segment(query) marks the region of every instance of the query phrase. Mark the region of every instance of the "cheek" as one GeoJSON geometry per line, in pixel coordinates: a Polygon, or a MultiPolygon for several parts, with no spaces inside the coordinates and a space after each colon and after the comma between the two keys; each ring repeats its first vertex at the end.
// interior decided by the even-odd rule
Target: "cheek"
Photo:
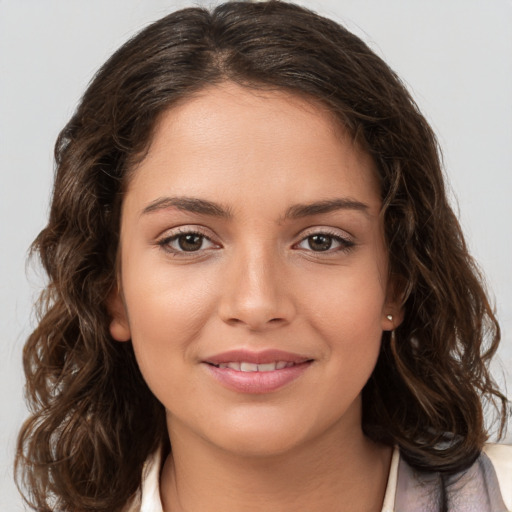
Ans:
{"type": "Polygon", "coordinates": [[[307,316],[323,331],[343,333],[346,340],[355,339],[359,340],[371,331],[380,335],[386,295],[385,285],[379,268],[375,265],[361,265],[360,268],[349,267],[332,269],[328,272],[318,273],[314,279],[303,282],[300,296],[303,297],[301,307],[308,312],[307,316]]]}
{"type": "Polygon", "coordinates": [[[149,385],[163,378],[164,381],[181,371],[178,362],[185,360],[192,360],[194,343],[208,320],[212,308],[215,302],[210,281],[201,271],[183,268],[174,268],[164,262],[144,264],[134,258],[123,267],[123,285],[133,346],[140,369],[149,385]]]}
{"type": "Polygon", "coordinates": [[[376,265],[361,265],[361,267],[338,268],[329,275],[318,275],[314,282],[305,283],[301,295],[306,298],[300,307],[306,312],[305,317],[309,319],[309,327],[321,337],[328,357],[332,363],[332,378],[338,381],[345,388],[350,385],[362,386],[372,372],[379,353],[382,336],[382,321],[386,295],[385,284],[381,278],[380,268],[376,265]]]}
{"type": "Polygon", "coordinates": [[[133,250],[131,256],[125,264],[123,261],[123,288],[127,303],[130,325],[136,331],[144,331],[155,332],[161,327],[163,331],[173,335],[179,338],[181,334],[197,328],[199,320],[211,306],[213,302],[211,276],[207,268],[184,264],[178,265],[169,261],[158,252],[159,248],[149,251],[142,251],[138,256],[133,250]]]}

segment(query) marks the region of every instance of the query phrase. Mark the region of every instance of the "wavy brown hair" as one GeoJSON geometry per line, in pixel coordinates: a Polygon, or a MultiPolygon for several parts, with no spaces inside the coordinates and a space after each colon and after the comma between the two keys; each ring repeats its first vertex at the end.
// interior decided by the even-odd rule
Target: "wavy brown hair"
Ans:
{"type": "Polygon", "coordinates": [[[137,368],[131,344],[114,342],[109,333],[108,297],[116,283],[116,265],[121,203],[133,162],[145,154],[158,116],[206,86],[229,80],[248,87],[287,90],[324,104],[375,160],[381,185],[383,218],[391,273],[403,297],[405,320],[393,334],[384,333],[379,361],[363,392],[363,427],[366,435],[377,441],[400,446],[403,457],[416,468],[452,472],[467,468],[477,457],[487,437],[482,405],[495,403],[504,429],[508,403],[494,384],[486,367],[499,342],[499,327],[457,221],[447,199],[436,138],[408,92],[392,70],[358,38],[334,22],[295,5],[278,1],[256,3],[231,1],[210,11],[200,8],[182,9],[149,26],[119,49],[98,72],[85,93],[73,117],[59,135],[55,149],[56,173],[49,221],[32,246],[50,279],[39,300],[39,323],[26,342],[24,357],[28,399],[32,413],[19,434],[16,464],[19,487],[26,489],[26,500],[38,511],[118,511],[139,488],[142,467],[147,456],[167,439],[163,407],[150,392],[137,368]]]}

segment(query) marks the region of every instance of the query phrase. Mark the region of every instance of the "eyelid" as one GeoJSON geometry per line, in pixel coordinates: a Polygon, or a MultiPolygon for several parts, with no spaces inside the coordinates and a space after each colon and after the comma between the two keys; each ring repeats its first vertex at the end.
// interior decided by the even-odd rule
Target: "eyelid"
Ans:
{"type": "Polygon", "coordinates": [[[171,228],[163,232],[156,240],[155,244],[165,251],[178,256],[196,256],[212,249],[211,247],[203,249],[203,248],[196,251],[185,251],[176,249],[170,246],[171,241],[177,240],[182,235],[192,234],[200,236],[211,243],[216,248],[221,248],[221,244],[215,241],[213,236],[206,233],[210,231],[199,225],[184,225],[171,228]]]}
{"type": "Polygon", "coordinates": [[[310,249],[308,252],[312,252],[320,254],[327,254],[339,251],[343,252],[354,248],[356,243],[353,237],[345,231],[343,230],[331,227],[316,226],[314,227],[308,228],[299,234],[300,238],[294,245],[295,248],[310,237],[317,235],[327,235],[340,243],[340,247],[332,248],[325,251],[314,251],[310,249]]]}
{"type": "Polygon", "coordinates": [[[332,237],[341,239],[347,242],[355,243],[355,239],[351,234],[346,231],[339,228],[324,226],[320,225],[307,228],[301,231],[297,236],[297,238],[300,237],[300,242],[305,238],[316,235],[321,234],[332,236],[332,237]]]}
{"type": "MultiPolygon", "coordinates": [[[[198,249],[197,251],[187,251],[176,249],[170,246],[171,241],[177,240],[179,236],[189,234],[200,236],[212,244],[217,249],[222,248],[221,244],[215,240],[216,237],[211,235],[210,230],[200,225],[181,225],[164,231],[156,240],[155,244],[167,252],[180,256],[196,256],[212,249],[212,247],[198,249]]],[[[356,244],[354,237],[345,231],[338,228],[323,226],[316,226],[305,229],[297,235],[298,241],[294,243],[292,248],[296,249],[300,249],[299,245],[310,237],[317,235],[325,235],[330,237],[340,244],[338,247],[331,248],[324,251],[315,251],[301,248],[306,251],[326,255],[331,253],[347,251],[353,248],[356,244]]]]}

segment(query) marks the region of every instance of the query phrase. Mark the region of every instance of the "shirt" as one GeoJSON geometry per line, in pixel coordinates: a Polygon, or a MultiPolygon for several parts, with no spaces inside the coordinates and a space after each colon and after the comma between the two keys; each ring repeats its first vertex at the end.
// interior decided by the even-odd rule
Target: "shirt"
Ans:
{"type": "MultiPolygon", "coordinates": [[[[474,463],[468,470],[444,477],[438,472],[423,472],[415,470],[408,465],[400,455],[399,449],[395,447],[393,452],[385,495],[381,512],[440,512],[443,496],[448,505],[449,512],[512,512],[512,445],[488,444],[474,463]]],[[[160,450],[149,458],[144,465],[141,488],[124,510],[124,512],[163,512],[159,489],[159,480],[162,463],[160,450]]]]}

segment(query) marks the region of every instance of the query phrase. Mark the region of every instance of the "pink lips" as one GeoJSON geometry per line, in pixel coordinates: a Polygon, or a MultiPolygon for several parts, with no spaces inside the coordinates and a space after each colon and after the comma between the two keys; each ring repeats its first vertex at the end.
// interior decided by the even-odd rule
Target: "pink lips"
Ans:
{"type": "Polygon", "coordinates": [[[255,352],[244,350],[232,350],[207,358],[204,362],[205,369],[219,382],[225,387],[238,392],[259,394],[272,392],[299,378],[311,364],[313,360],[300,355],[278,350],[267,350],[260,352],[255,352]]]}

